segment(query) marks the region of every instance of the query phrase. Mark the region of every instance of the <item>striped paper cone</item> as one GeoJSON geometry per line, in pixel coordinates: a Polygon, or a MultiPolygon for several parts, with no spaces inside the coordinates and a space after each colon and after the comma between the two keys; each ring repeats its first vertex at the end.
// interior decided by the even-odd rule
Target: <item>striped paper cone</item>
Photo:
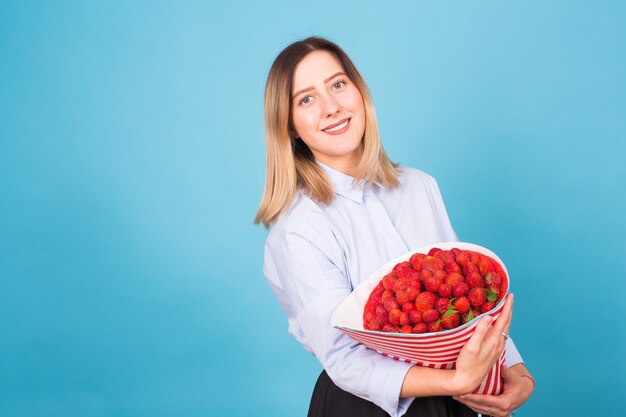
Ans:
{"type": "MultiPolygon", "coordinates": [[[[386,356],[406,362],[438,369],[454,369],[456,359],[463,346],[473,333],[478,321],[484,314],[457,328],[434,333],[415,334],[393,333],[365,330],[363,326],[363,311],[370,294],[384,276],[398,263],[409,260],[414,253],[427,253],[433,247],[448,250],[455,248],[477,252],[489,256],[500,264],[505,273],[503,281],[503,293],[508,294],[510,281],[506,268],[500,259],[492,252],[480,246],[462,242],[444,242],[418,249],[388,262],[371,275],[354,290],[336,309],[331,319],[331,324],[358,342],[386,356]]],[[[501,393],[503,388],[499,370],[505,361],[505,350],[474,393],[497,395],[501,393]]],[[[502,309],[505,296],[494,309],[486,313],[497,319],[502,309]]]]}

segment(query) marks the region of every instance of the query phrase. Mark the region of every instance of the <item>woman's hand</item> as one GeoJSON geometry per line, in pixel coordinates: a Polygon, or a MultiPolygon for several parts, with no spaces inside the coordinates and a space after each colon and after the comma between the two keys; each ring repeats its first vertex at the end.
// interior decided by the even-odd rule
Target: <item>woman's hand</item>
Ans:
{"type": "Polygon", "coordinates": [[[529,376],[529,373],[521,363],[509,368],[503,365],[501,373],[504,384],[503,392],[497,396],[477,394],[469,394],[452,397],[456,400],[466,405],[475,411],[486,416],[489,415],[496,417],[506,417],[528,400],[534,388],[534,384],[530,378],[521,376],[524,375],[529,376]]]}
{"type": "Polygon", "coordinates": [[[454,391],[461,393],[470,393],[478,386],[500,356],[505,346],[506,340],[503,334],[508,334],[512,315],[513,295],[509,294],[506,299],[504,306],[496,322],[492,325],[493,319],[489,316],[482,318],[477,325],[473,334],[461,351],[457,359],[453,378],[454,391]]]}

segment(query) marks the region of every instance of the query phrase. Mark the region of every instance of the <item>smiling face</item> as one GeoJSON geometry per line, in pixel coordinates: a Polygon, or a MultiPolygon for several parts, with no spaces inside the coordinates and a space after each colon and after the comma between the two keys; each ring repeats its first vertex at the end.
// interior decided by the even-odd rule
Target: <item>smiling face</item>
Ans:
{"type": "Polygon", "coordinates": [[[362,156],[361,144],[365,127],[365,112],[363,99],[359,90],[346,75],[342,66],[336,57],[327,51],[317,50],[305,56],[295,68],[292,85],[292,122],[297,134],[310,149],[317,160],[335,169],[353,176],[362,156]]]}

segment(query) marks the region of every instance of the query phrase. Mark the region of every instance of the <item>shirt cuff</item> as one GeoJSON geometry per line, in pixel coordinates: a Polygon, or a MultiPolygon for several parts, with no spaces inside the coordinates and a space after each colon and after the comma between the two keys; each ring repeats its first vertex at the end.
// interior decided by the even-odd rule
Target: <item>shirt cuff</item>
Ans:
{"type": "Polygon", "coordinates": [[[505,348],[506,350],[505,364],[508,368],[519,363],[523,363],[523,360],[512,339],[509,337],[506,342],[505,348]]]}
{"type": "Polygon", "coordinates": [[[412,398],[400,398],[401,388],[408,371],[414,364],[404,362],[395,360],[388,357],[381,357],[373,372],[369,388],[369,395],[371,400],[385,410],[391,417],[399,417],[405,414],[413,400],[412,398]]]}

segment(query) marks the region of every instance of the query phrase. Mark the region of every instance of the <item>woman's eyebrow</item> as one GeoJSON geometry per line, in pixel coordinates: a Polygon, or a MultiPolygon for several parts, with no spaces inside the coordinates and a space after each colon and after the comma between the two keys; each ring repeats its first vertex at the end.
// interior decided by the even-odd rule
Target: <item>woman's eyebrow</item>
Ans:
{"type": "MultiPolygon", "coordinates": [[[[293,93],[292,98],[294,98],[300,94],[311,90],[315,88],[313,87],[309,87],[296,91],[297,92],[293,93]]],[[[343,72],[337,72],[330,76],[325,79],[324,78],[324,83],[326,83],[332,79],[340,75],[347,75],[343,72]]]]}

